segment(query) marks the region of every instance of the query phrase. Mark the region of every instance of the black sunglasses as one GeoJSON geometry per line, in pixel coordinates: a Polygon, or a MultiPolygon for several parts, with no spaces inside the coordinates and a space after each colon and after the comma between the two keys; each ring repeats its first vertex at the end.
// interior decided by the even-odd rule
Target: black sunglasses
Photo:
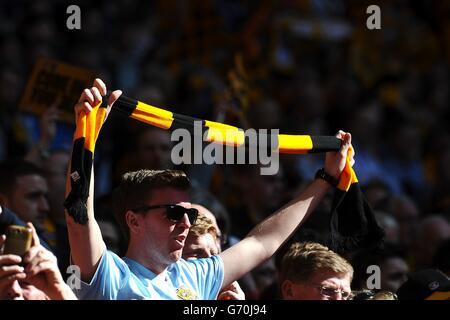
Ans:
{"type": "Polygon", "coordinates": [[[182,206],[173,204],[162,204],[164,205],[146,206],[140,207],[136,209],[130,210],[136,212],[143,212],[148,211],[153,209],[164,208],[166,209],[166,217],[171,221],[177,223],[182,219],[185,213],[187,214],[189,220],[191,225],[194,225],[197,219],[198,215],[198,210],[193,208],[186,208],[182,206]]]}

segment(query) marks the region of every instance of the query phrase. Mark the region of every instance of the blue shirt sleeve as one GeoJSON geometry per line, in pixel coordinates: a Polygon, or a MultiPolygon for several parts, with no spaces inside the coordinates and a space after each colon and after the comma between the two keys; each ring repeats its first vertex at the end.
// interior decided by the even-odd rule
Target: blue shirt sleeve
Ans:
{"type": "Polygon", "coordinates": [[[209,294],[207,299],[212,300],[216,300],[219,293],[223,283],[224,277],[224,269],[223,262],[220,256],[217,255],[210,258],[210,265],[211,271],[207,273],[205,280],[205,288],[210,288],[209,294]]]}
{"type": "Polygon", "coordinates": [[[128,280],[130,276],[130,269],[122,259],[115,254],[105,249],[95,273],[90,282],[88,283],[80,281],[80,288],[74,290],[75,293],[80,300],[116,300],[120,289],[121,289],[128,280]]]}
{"type": "Polygon", "coordinates": [[[222,286],[224,275],[224,271],[223,262],[220,256],[216,255],[208,258],[199,259],[195,260],[189,260],[188,263],[192,263],[196,265],[195,272],[195,278],[197,282],[197,288],[199,296],[198,299],[205,300],[213,300],[217,299],[218,294],[222,286]]]}

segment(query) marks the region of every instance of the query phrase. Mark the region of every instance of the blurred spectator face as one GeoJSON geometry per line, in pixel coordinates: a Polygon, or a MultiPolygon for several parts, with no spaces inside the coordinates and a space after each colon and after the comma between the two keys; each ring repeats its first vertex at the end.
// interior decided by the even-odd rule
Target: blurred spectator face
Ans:
{"type": "Polygon", "coordinates": [[[280,126],[280,116],[282,113],[278,104],[274,101],[269,99],[270,100],[265,100],[259,104],[255,106],[249,110],[249,117],[253,128],[260,129],[278,129],[280,126]]]}
{"type": "Polygon", "coordinates": [[[305,114],[309,119],[313,119],[313,118],[322,116],[325,111],[324,93],[322,88],[319,82],[315,81],[311,81],[301,88],[299,100],[302,108],[301,112],[305,114]]]}
{"type": "Polygon", "coordinates": [[[384,261],[380,267],[381,271],[381,289],[393,292],[396,292],[398,289],[407,279],[409,271],[409,268],[405,260],[400,257],[391,257],[384,261]]]}
{"type": "Polygon", "coordinates": [[[417,241],[416,249],[415,256],[416,254],[417,263],[419,267],[431,267],[434,254],[441,243],[445,240],[450,238],[450,225],[448,221],[443,218],[435,215],[426,218],[421,222],[418,234],[417,241]]]}
{"type": "Polygon", "coordinates": [[[20,74],[11,70],[6,69],[1,71],[0,76],[1,81],[2,85],[0,88],[0,98],[4,107],[12,108],[12,107],[16,108],[16,104],[19,100],[22,88],[21,78],[20,74]]]}
{"type": "Polygon", "coordinates": [[[219,251],[215,237],[211,233],[207,233],[197,237],[189,234],[186,240],[184,249],[183,250],[183,258],[187,260],[188,259],[195,259],[206,258],[210,257],[219,253],[219,251]]]}
{"type": "Polygon", "coordinates": [[[419,212],[418,208],[412,200],[407,197],[398,197],[393,199],[391,205],[390,212],[392,212],[397,220],[399,224],[400,238],[400,242],[408,246],[412,244],[418,226],[419,212]]]}
{"type": "MultiPolygon", "coordinates": [[[[144,83],[139,86],[135,91],[135,96],[139,98],[142,101],[148,102],[152,105],[157,106],[161,106],[165,104],[164,102],[165,100],[164,94],[162,90],[156,86],[148,83],[144,83]]],[[[164,72],[163,70],[157,69],[156,72],[164,72]]],[[[163,81],[165,80],[159,79],[157,80],[159,81],[163,81]]],[[[153,71],[155,70],[150,70],[153,71]]]]}
{"type": "Polygon", "coordinates": [[[217,222],[216,218],[213,213],[206,208],[200,205],[196,204],[192,204],[191,207],[197,209],[199,213],[199,215],[203,215],[210,219],[214,225],[216,232],[218,236],[215,240],[219,253],[221,250],[221,241],[222,233],[217,223],[217,222]]]}
{"type": "Polygon", "coordinates": [[[402,160],[407,161],[412,161],[416,160],[420,158],[421,150],[421,136],[419,131],[417,127],[404,125],[398,129],[396,133],[391,141],[393,145],[393,149],[396,151],[395,156],[402,160]],[[414,141],[414,143],[404,143],[407,141],[414,141]]]}
{"type": "Polygon", "coordinates": [[[190,207],[197,209],[199,212],[199,218],[194,226],[191,228],[185,243],[185,246],[183,250],[183,259],[192,259],[207,258],[220,253],[221,252],[220,233],[215,217],[209,210],[202,206],[194,204],[190,207]]]}
{"type": "Polygon", "coordinates": [[[289,280],[288,279],[290,285],[283,285],[283,298],[287,300],[342,300],[351,293],[351,289],[350,285],[351,281],[351,275],[347,274],[337,274],[330,270],[318,270],[310,279],[309,283],[295,283],[289,280]]]}
{"type": "Polygon", "coordinates": [[[370,148],[374,146],[373,144],[376,143],[377,138],[377,134],[379,130],[381,114],[380,113],[381,107],[375,103],[371,103],[363,108],[356,111],[351,122],[351,131],[355,137],[357,137],[360,145],[364,148],[370,150],[370,148]],[[367,134],[369,132],[372,134],[367,134]]]}
{"type": "Polygon", "coordinates": [[[216,219],[213,213],[203,206],[198,204],[192,204],[191,207],[196,209],[199,211],[199,215],[203,215],[210,219],[213,223],[217,231],[219,231],[219,227],[218,227],[216,219]]]}
{"type": "Polygon", "coordinates": [[[375,209],[381,205],[389,196],[389,188],[382,182],[378,180],[372,180],[365,186],[364,187],[364,193],[370,205],[375,209]]]}
{"type": "Polygon", "coordinates": [[[70,154],[67,152],[58,152],[52,154],[45,164],[46,179],[48,184],[48,189],[52,191],[48,193],[48,201],[50,209],[49,213],[54,222],[58,222],[65,223],[64,209],[63,204],[65,197],[65,187],[67,170],[70,159],[70,154]]]}
{"type": "Polygon", "coordinates": [[[16,66],[20,66],[21,56],[22,53],[20,41],[16,38],[12,37],[4,41],[2,46],[1,48],[1,52],[2,58],[6,66],[7,65],[16,66]]]}
{"type": "Polygon", "coordinates": [[[49,211],[49,205],[47,201],[48,189],[46,180],[41,175],[36,174],[35,174],[21,176],[16,178],[16,182],[13,190],[7,200],[6,206],[16,213],[24,222],[31,222],[36,225],[41,226],[45,218],[49,211]]]}
{"type": "Polygon", "coordinates": [[[44,20],[44,19],[35,23],[34,24],[30,29],[30,33],[29,35],[30,39],[34,39],[36,41],[51,44],[54,39],[55,39],[56,35],[56,29],[55,25],[50,21],[52,20],[44,20]]]}
{"type": "Polygon", "coordinates": [[[244,180],[245,188],[246,201],[256,208],[258,208],[259,214],[264,215],[269,214],[280,205],[281,197],[283,190],[283,179],[282,181],[283,174],[281,166],[278,173],[274,175],[261,175],[259,169],[260,168],[254,168],[251,175],[248,180],[244,180]]]}
{"type": "Polygon", "coordinates": [[[398,243],[399,241],[399,226],[395,218],[386,213],[380,211],[376,211],[375,216],[377,221],[384,230],[386,234],[386,241],[392,243],[398,243]]]}
{"type": "Polygon", "coordinates": [[[277,277],[277,272],[273,258],[270,259],[261,264],[253,270],[251,272],[253,278],[256,286],[259,293],[263,292],[265,289],[274,283],[277,277]]]}
{"type": "Polygon", "coordinates": [[[15,280],[7,289],[3,290],[4,294],[3,296],[0,296],[0,300],[50,300],[45,293],[34,286],[24,281],[20,281],[15,280]]]}
{"type": "Polygon", "coordinates": [[[138,161],[140,168],[155,169],[163,169],[170,168],[171,164],[170,154],[171,150],[171,146],[170,135],[167,131],[155,129],[147,130],[140,135],[138,139],[137,150],[137,155],[138,161]]]}
{"type": "MultiPolygon", "coordinates": [[[[58,38],[58,34],[57,29],[54,23],[49,19],[42,19],[29,25],[27,29],[29,32],[26,33],[27,40],[28,44],[27,50],[25,50],[27,61],[33,64],[41,57],[45,57],[50,58],[55,57],[54,50],[54,39],[58,38]]],[[[83,51],[78,52],[81,54],[83,51]]]]}

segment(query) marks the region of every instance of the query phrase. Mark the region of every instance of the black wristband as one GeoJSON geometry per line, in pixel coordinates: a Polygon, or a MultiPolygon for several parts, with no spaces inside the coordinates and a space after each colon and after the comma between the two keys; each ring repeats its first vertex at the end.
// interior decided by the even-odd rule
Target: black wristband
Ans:
{"type": "Polygon", "coordinates": [[[315,179],[322,179],[328,182],[331,186],[336,187],[338,186],[339,180],[330,175],[326,172],[324,168],[322,168],[318,170],[315,175],[315,179]]]}

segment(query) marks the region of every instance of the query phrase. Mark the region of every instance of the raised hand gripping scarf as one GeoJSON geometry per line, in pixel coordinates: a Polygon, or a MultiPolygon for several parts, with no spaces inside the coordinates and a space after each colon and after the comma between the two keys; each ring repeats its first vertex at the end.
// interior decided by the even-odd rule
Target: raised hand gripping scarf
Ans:
{"type": "Polygon", "coordinates": [[[89,193],[89,187],[93,161],[94,157],[95,144],[106,116],[108,97],[104,97],[101,103],[94,107],[92,111],[88,114],[81,112],[76,120],[76,129],[74,134],[74,138],[70,172],[71,186],[71,190],[64,202],[64,206],[67,210],[69,215],[79,224],[86,224],[88,220],[87,209],[87,200],[89,193]]]}

